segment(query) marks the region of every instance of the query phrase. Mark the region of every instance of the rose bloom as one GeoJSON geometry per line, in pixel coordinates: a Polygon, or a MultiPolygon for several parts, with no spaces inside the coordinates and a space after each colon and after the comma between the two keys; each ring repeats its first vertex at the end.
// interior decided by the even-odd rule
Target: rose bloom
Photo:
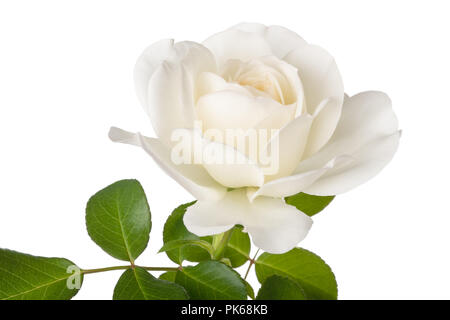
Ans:
{"type": "Polygon", "coordinates": [[[282,253],[290,250],[303,240],[312,225],[312,219],[294,207],[285,203],[284,198],[301,192],[316,195],[337,195],[356,187],[376,175],[392,158],[397,149],[400,135],[397,119],[391,108],[391,101],[385,93],[369,91],[351,97],[345,96],[342,80],[334,59],[322,48],[309,44],[295,33],[282,27],[243,23],[212,36],[202,43],[162,40],[148,47],[138,59],[135,69],[135,81],[138,98],[151,119],[157,138],[151,138],[114,128],[110,132],[110,138],[114,141],[140,146],[174,179],[195,197],[198,201],[187,209],[184,222],[189,231],[201,236],[223,233],[237,224],[243,225],[257,247],[271,253],[282,253]],[[206,136],[205,132],[212,129],[222,132],[228,129],[248,131],[261,129],[270,132],[266,138],[258,137],[259,148],[276,157],[276,170],[267,170],[258,158],[233,142],[225,142],[206,136]],[[185,147],[195,149],[207,147],[219,154],[232,154],[238,162],[206,162],[174,163],[172,150],[177,145],[172,136],[178,129],[202,141],[199,148],[185,143],[185,147]],[[203,125],[199,131],[194,128],[198,120],[203,125]]]}

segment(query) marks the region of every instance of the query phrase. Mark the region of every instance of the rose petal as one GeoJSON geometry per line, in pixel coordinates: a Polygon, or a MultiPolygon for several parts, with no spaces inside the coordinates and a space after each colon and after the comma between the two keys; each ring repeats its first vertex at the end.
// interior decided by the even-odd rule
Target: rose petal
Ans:
{"type": "Polygon", "coordinates": [[[259,196],[267,196],[281,198],[293,195],[306,190],[311,185],[331,169],[336,167],[340,167],[353,161],[352,157],[346,156],[340,156],[333,159],[322,168],[317,169],[294,175],[285,177],[266,183],[258,189],[259,188],[247,188],[247,195],[250,202],[252,202],[259,196]]]}
{"type": "Polygon", "coordinates": [[[317,46],[310,45],[294,50],[287,54],[284,60],[297,67],[303,86],[308,114],[316,115],[312,130],[312,136],[308,146],[307,154],[311,155],[318,151],[329,139],[333,133],[341,114],[341,110],[344,97],[344,89],[342,80],[334,58],[323,49],[317,46]],[[329,99],[325,108],[323,104],[324,99],[329,99]],[[316,110],[323,107],[320,113],[316,110]]]}
{"type": "MultiPolygon", "coordinates": [[[[253,127],[261,121],[267,118],[275,120],[283,120],[292,116],[292,108],[286,108],[274,100],[261,96],[255,97],[240,93],[233,90],[227,90],[225,91],[220,91],[204,95],[197,101],[197,114],[199,119],[203,121],[204,130],[211,129],[218,129],[222,130],[229,129],[249,129],[253,127]]],[[[281,127],[286,123],[273,123],[271,127],[281,127]]]]}
{"type": "Polygon", "coordinates": [[[128,132],[118,128],[112,127],[109,132],[109,136],[112,141],[139,146],[143,148],[155,161],[164,171],[181,185],[197,199],[219,199],[223,197],[227,189],[220,185],[210,177],[206,170],[201,165],[195,164],[183,164],[177,165],[172,162],[170,149],[163,144],[160,140],[152,138],[144,137],[142,135],[128,132]]]}
{"type": "Polygon", "coordinates": [[[334,58],[326,51],[322,48],[314,45],[308,45],[292,51],[284,57],[284,60],[297,68],[304,88],[307,107],[310,114],[314,114],[321,101],[327,98],[334,98],[338,100],[343,101],[344,94],[343,83],[334,58]]]}
{"type": "Polygon", "coordinates": [[[238,188],[250,186],[261,186],[264,182],[264,174],[261,168],[253,161],[249,159],[246,155],[229,145],[219,142],[210,140],[202,136],[196,131],[190,131],[191,137],[193,144],[191,145],[194,154],[200,154],[203,166],[210,175],[213,178],[222,185],[231,188],[238,188]]]}
{"type": "MultiPolygon", "coordinates": [[[[208,137],[203,136],[200,129],[191,130],[185,129],[181,129],[176,132],[181,139],[176,138],[179,142],[173,147],[172,151],[177,157],[176,162],[186,163],[185,158],[186,156],[189,163],[201,164],[213,179],[215,179],[220,185],[231,188],[237,188],[249,186],[261,186],[264,181],[264,175],[262,169],[253,161],[248,158],[245,154],[238,151],[232,146],[215,141],[208,137]],[[181,154],[180,160],[177,158],[181,154]]],[[[219,137],[218,140],[223,139],[219,137]]]]}
{"type": "Polygon", "coordinates": [[[202,165],[213,178],[222,185],[231,188],[238,188],[250,186],[261,186],[264,182],[264,174],[261,168],[254,162],[249,159],[242,153],[227,145],[215,142],[210,142],[205,146],[205,150],[208,149],[208,153],[214,154],[214,156],[209,158],[211,159],[202,165]]]}
{"type": "Polygon", "coordinates": [[[272,198],[268,197],[259,197],[251,204],[251,209],[244,225],[251,236],[252,240],[256,246],[267,252],[274,254],[279,254],[287,252],[294,248],[300,242],[305,238],[312,225],[312,219],[308,216],[294,207],[286,204],[283,199],[272,198]]]}
{"type": "Polygon", "coordinates": [[[265,197],[260,197],[251,204],[248,200],[244,190],[235,190],[230,192],[222,199],[218,201],[199,201],[188,208],[184,217],[184,223],[188,230],[200,236],[204,236],[223,232],[231,228],[236,224],[240,224],[244,226],[246,231],[250,234],[255,245],[267,252],[277,254],[287,252],[296,246],[299,242],[305,238],[312,224],[312,219],[292,206],[286,204],[282,199],[278,199],[265,197]]]}
{"type": "Polygon", "coordinates": [[[353,161],[350,163],[337,169],[330,170],[319,178],[319,179],[306,189],[304,192],[315,195],[337,195],[348,191],[359,185],[364,183],[379,173],[392,159],[395,153],[398,148],[400,136],[400,131],[389,136],[380,138],[362,147],[352,154],[353,161]]]}
{"type": "Polygon", "coordinates": [[[307,172],[321,167],[336,156],[345,155],[352,157],[354,161],[346,166],[330,170],[320,179],[305,191],[319,195],[332,195],[344,192],[365,182],[381,170],[391,159],[397,148],[399,136],[398,131],[398,121],[392,109],[390,99],[386,94],[379,92],[364,92],[345,100],[341,118],[334,134],[326,146],[316,154],[301,162],[295,171],[297,174],[307,172]],[[356,169],[357,175],[351,172],[356,169]],[[373,153],[370,148],[377,151],[373,153]],[[338,176],[341,182],[337,182],[338,176]]]}
{"type": "Polygon", "coordinates": [[[338,121],[340,117],[342,106],[342,102],[332,98],[326,98],[320,103],[313,116],[313,119],[307,146],[304,155],[304,159],[314,154],[322,148],[330,138],[333,134],[336,128],[338,121]]]}
{"type": "Polygon", "coordinates": [[[165,48],[153,59],[153,46],[146,50],[138,60],[135,70],[136,85],[140,99],[147,102],[143,104],[149,115],[156,134],[168,145],[172,131],[177,128],[192,128],[195,117],[194,104],[194,83],[199,74],[206,71],[216,72],[215,60],[210,51],[200,44],[192,42],[183,42],[175,43],[171,42],[158,45],[165,48]]]}
{"type": "Polygon", "coordinates": [[[286,104],[297,103],[297,115],[303,113],[304,97],[304,92],[303,88],[302,83],[298,74],[298,70],[293,66],[272,56],[260,58],[262,62],[280,72],[284,76],[288,83],[284,88],[281,88],[284,93],[286,104]]]}
{"type": "Polygon", "coordinates": [[[242,23],[230,28],[252,33],[255,33],[261,36],[266,40],[270,47],[274,55],[279,58],[283,58],[286,54],[295,49],[302,47],[307,44],[299,35],[292,31],[283,27],[279,26],[266,26],[261,24],[255,23],[242,23]]]}
{"type": "Polygon", "coordinates": [[[242,86],[235,83],[225,81],[223,78],[216,74],[209,72],[202,72],[199,76],[196,83],[196,94],[197,100],[204,95],[220,91],[235,91],[242,94],[252,97],[253,96],[247,89],[242,86]]]}
{"type": "Polygon", "coordinates": [[[210,37],[203,42],[203,45],[209,49],[214,55],[219,66],[221,66],[228,60],[233,59],[237,59],[245,62],[251,59],[264,56],[273,55],[270,46],[264,38],[255,33],[250,33],[235,29],[229,29],[210,37]]]}
{"type": "Polygon", "coordinates": [[[269,175],[267,170],[265,170],[266,177],[265,182],[270,181],[282,177],[290,175],[298,165],[303,155],[304,150],[308,140],[308,136],[312,121],[312,116],[305,114],[298,117],[279,130],[278,134],[274,136],[268,144],[264,154],[268,154],[271,160],[267,169],[271,169],[269,175]]]}
{"type": "Polygon", "coordinates": [[[198,201],[194,204],[188,207],[183,219],[184,224],[189,231],[199,236],[205,236],[217,234],[224,232],[230,229],[242,219],[239,219],[240,215],[243,215],[247,207],[245,203],[242,203],[240,198],[235,196],[235,192],[227,192],[226,196],[222,199],[217,201],[206,199],[202,201],[198,201]]]}
{"type": "Polygon", "coordinates": [[[163,61],[169,57],[174,50],[174,39],[164,39],[153,44],[146,48],[137,61],[134,72],[134,76],[137,95],[143,107],[146,109],[148,108],[148,84],[151,77],[156,69],[160,66],[163,61]]]}

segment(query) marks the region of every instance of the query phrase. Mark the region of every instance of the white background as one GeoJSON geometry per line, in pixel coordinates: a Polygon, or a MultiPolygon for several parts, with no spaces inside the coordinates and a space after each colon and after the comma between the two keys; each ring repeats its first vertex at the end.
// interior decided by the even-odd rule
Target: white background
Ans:
{"type": "MultiPolygon", "coordinates": [[[[317,1],[242,1],[112,1],[31,1],[13,0],[0,3],[0,246],[37,255],[67,257],[83,268],[90,268],[124,264],[111,258],[90,240],[85,230],[84,211],[86,202],[93,193],[118,179],[138,178],[146,190],[152,212],[153,226],[148,250],[139,258],[138,263],[146,266],[172,265],[165,255],[156,253],[161,246],[164,221],[173,208],[193,198],[161,171],[141,149],[109,142],[106,134],[111,125],[153,136],[150,123],[135,95],[132,72],[136,58],[146,46],[162,38],[201,41],[211,34],[243,21],[282,25],[296,31],[308,41],[323,46],[335,57],[343,77],[347,93],[351,95],[366,90],[386,91],[392,99],[403,133],[399,150],[391,164],[378,176],[364,185],[339,197],[323,212],[315,218],[314,226],[302,246],[320,255],[333,269],[339,282],[339,299],[450,299],[450,237],[449,182],[450,79],[449,10],[447,1],[317,1]]],[[[77,299],[110,299],[120,271],[87,276],[77,299]]]]}

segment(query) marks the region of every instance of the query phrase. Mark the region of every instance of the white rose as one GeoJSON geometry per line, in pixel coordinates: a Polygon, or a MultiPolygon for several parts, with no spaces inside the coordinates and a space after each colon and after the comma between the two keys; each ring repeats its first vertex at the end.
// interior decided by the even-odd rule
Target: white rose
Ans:
{"type": "Polygon", "coordinates": [[[161,40],[147,48],[138,60],[135,70],[135,80],[138,97],[150,117],[158,139],[145,137],[114,128],[110,132],[111,140],[141,146],[174,179],[190,192],[198,201],[187,209],[184,219],[185,226],[193,233],[202,236],[225,232],[237,224],[243,225],[257,247],[271,253],[282,253],[291,249],[306,236],[312,224],[311,218],[286,203],[282,198],[301,192],[317,195],[336,195],[347,191],[363,183],[378,173],[392,158],[398,146],[400,136],[396,117],[392,110],[389,98],[382,92],[364,92],[351,97],[345,97],[342,80],[333,58],[322,48],[307,43],[295,33],[279,26],[268,27],[258,24],[240,24],[209,38],[202,43],[161,40]],[[269,171],[249,152],[232,143],[222,143],[203,135],[210,129],[222,131],[229,129],[280,129],[265,140],[261,138],[264,150],[276,150],[277,166],[275,171],[269,171]],[[175,145],[172,134],[181,128],[195,139],[201,139],[201,151],[207,146],[214,150],[233,154],[239,163],[205,163],[175,164],[171,152],[175,145]],[[202,122],[202,131],[194,130],[196,120],[202,122]]]}

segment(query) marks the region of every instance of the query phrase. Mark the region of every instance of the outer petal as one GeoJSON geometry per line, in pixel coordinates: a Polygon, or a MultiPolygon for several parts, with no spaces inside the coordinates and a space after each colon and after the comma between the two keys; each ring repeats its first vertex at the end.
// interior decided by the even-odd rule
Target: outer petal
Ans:
{"type": "Polygon", "coordinates": [[[244,225],[251,236],[254,244],[269,253],[278,254],[284,253],[291,250],[301,241],[305,238],[312,225],[312,219],[294,207],[286,204],[283,199],[279,199],[267,197],[259,197],[251,204],[251,209],[244,225]]]}
{"type": "Polygon", "coordinates": [[[343,193],[350,190],[359,185],[367,181],[379,173],[392,159],[395,153],[398,148],[400,136],[400,131],[389,136],[380,138],[362,147],[352,155],[355,160],[350,163],[335,170],[330,170],[309,187],[305,189],[306,193],[318,195],[334,195],[343,193]]]}
{"type": "Polygon", "coordinates": [[[194,83],[200,73],[208,71],[215,72],[216,68],[215,60],[210,51],[201,45],[193,42],[183,42],[175,43],[165,43],[164,49],[153,61],[151,57],[154,51],[152,46],[144,52],[136,64],[135,75],[137,90],[145,109],[149,115],[156,133],[165,143],[169,144],[172,130],[179,128],[192,128],[195,117],[194,102],[194,83]]]}
{"type": "Polygon", "coordinates": [[[312,127],[311,133],[312,137],[307,148],[307,154],[311,155],[318,151],[329,139],[333,133],[341,114],[342,105],[344,97],[344,89],[342,80],[336,64],[332,56],[328,54],[325,50],[317,46],[312,45],[308,45],[287,54],[284,60],[298,68],[299,75],[302,81],[308,114],[315,115],[315,122],[312,127]],[[324,104],[325,99],[329,99],[324,104]]]}
{"type": "Polygon", "coordinates": [[[167,174],[179,183],[197,199],[220,199],[226,194],[226,188],[220,185],[210,177],[204,168],[200,165],[193,164],[187,165],[183,164],[177,165],[172,162],[171,158],[170,149],[164,145],[161,141],[157,139],[144,137],[138,133],[136,134],[112,127],[108,135],[112,141],[139,146],[143,148],[167,174]]]}
{"type": "Polygon", "coordinates": [[[221,66],[228,60],[233,59],[237,59],[245,62],[251,59],[259,57],[271,55],[273,54],[270,46],[264,38],[258,34],[243,31],[236,29],[230,29],[214,35],[205,40],[203,43],[214,55],[219,66],[221,66]]]}
{"type": "Polygon", "coordinates": [[[309,131],[311,126],[312,118],[307,114],[305,114],[296,118],[281,129],[279,130],[278,134],[273,137],[267,146],[266,152],[270,157],[271,160],[268,168],[272,167],[272,172],[268,175],[266,170],[266,181],[273,180],[282,177],[290,175],[298,165],[303,154],[308,138],[309,131]]]}
{"type": "Polygon", "coordinates": [[[248,205],[234,192],[228,192],[224,198],[217,201],[206,199],[202,201],[198,201],[188,208],[184,216],[184,224],[188,230],[199,236],[204,236],[216,234],[224,232],[228,230],[241,221],[240,217],[244,216],[248,209],[248,205]]]}
{"type": "Polygon", "coordinates": [[[154,72],[161,64],[165,60],[173,54],[174,48],[174,39],[163,39],[147,47],[138,59],[135,66],[134,75],[137,96],[144,108],[147,109],[148,105],[148,84],[150,79],[154,72]]]}
{"type": "Polygon", "coordinates": [[[248,188],[247,194],[249,201],[253,202],[258,196],[266,196],[282,198],[293,195],[306,190],[316,181],[323,176],[329,171],[334,168],[339,168],[354,161],[352,158],[347,156],[340,156],[333,159],[323,167],[321,168],[285,177],[266,183],[258,189],[256,188],[248,188]]]}
{"type": "Polygon", "coordinates": [[[321,101],[326,98],[334,98],[342,102],[344,97],[344,90],[342,80],[334,58],[326,51],[318,46],[312,45],[308,45],[301,48],[293,50],[284,57],[284,60],[297,68],[304,88],[307,107],[310,114],[314,114],[321,101]]]}
{"type": "Polygon", "coordinates": [[[247,32],[254,33],[258,34],[266,40],[270,47],[274,55],[275,55],[279,58],[283,58],[286,54],[295,49],[302,47],[307,44],[301,37],[294,32],[290,30],[280,26],[266,26],[261,24],[255,23],[242,23],[230,28],[247,32]]]}
{"type": "Polygon", "coordinates": [[[399,136],[397,119],[392,109],[390,99],[382,92],[365,92],[354,96],[345,101],[341,119],[333,136],[325,147],[318,153],[300,163],[295,172],[302,173],[321,167],[336,156],[345,155],[352,157],[354,162],[330,170],[315,183],[305,190],[305,192],[320,195],[338,194],[346,191],[363,183],[378,173],[391,159],[397,148],[399,136]]]}
{"type": "Polygon", "coordinates": [[[244,190],[235,190],[228,193],[222,200],[216,201],[199,201],[188,208],[184,218],[184,223],[190,231],[200,236],[210,235],[226,231],[236,224],[242,224],[250,234],[255,245],[268,252],[276,254],[287,252],[297,245],[300,241],[304,239],[312,224],[312,219],[292,206],[287,205],[282,199],[278,199],[265,197],[261,197],[250,203],[247,198],[244,190]]]}
{"type": "Polygon", "coordinates": [[[304,154],[304,158],[311,156],[323,147],[333,134],[336,128],[337,122],[341,114],[342,101],[331,98],[326,98],[320,103],[313,116],[313,120],[310,132],[309,140],[304,154]]]}

